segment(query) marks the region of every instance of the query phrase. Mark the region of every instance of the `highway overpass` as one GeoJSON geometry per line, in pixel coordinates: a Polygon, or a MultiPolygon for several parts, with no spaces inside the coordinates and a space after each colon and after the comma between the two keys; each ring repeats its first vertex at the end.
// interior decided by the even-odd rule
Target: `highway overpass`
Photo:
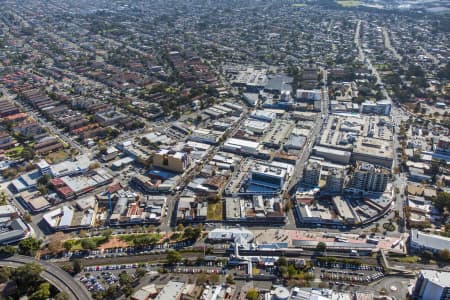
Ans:
{"type": "Polygon", "coordinates": [[[17,255],[15,255],[10,257],[1,259],[0,262],[0,266],[16,268],[24,265],[30,263],[35,263],[41,265],[45,270],[41,273],[41,277],[57,288],[59,290],[66,293],[71,300],[87,300],[92,299],[91,295],[82,284],[71,277],[68,273],[64,271],[60,268],[50,263],[40,261],[30,257],[17,255]]]}

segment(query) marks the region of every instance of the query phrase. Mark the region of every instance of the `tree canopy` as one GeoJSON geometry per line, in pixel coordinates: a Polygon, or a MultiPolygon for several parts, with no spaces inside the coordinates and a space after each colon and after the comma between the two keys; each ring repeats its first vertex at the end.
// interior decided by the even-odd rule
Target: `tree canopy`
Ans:
{"type": "Polygon", "coordinates": [[[19,254],[31,256],[33,256],[35,255],[37,250],[40,248],[41,242],[38,240],[32,237],[31,237],[21,240],[18,246],[18,250],[19,254]]]}
{"type": "Polygon", "coordinates": [[[177,263],[181,262],[182,258],[181,254],[178,251],[172,250],[173,251],[169,251],[167,255],[167,262],[169,265],[173,265],[177,263]]]}
{"type": "Polygon", "coordinates": [[[446,211],[449,212],[450,210],[450,193],[444,192],[440,192],[442,193],[438,193],[436,198],[434,201],[434,203],[437,209],[442,212],[446,211]]]}
{"type": "Polygon", "coordinates": [[[247,291],[246,298],[246,299],[251,300],[257,300],[259,296],[259,294],[257,290],[255,289],[250,289],[247,291]]]}
{"type": "Polygon", "coordinates": [[[319,242],[317,245],[317,250],[321,251],[325,251],[327,247],[326,243],[322,242],[319,242]]]}
{"type": "Polygon", "coordinates": [[[46,282],[40,284],[38,289],[33,293],[31,295],[29,299],[32,300],[45,300],[49,298],[51,294],[50,291],[50,284],[46,282]]]}
{"type": "Polygon", "coordinates": [[[14,272],[12,278],[16,283],[18,287],[21,287],[20,292],[24,294],[34,293],[39,285],[42,281],[40,275],[44,270],[44,268],[38,264],[34,263],[30,263],[23,266],[17,268],[14,272]]]}

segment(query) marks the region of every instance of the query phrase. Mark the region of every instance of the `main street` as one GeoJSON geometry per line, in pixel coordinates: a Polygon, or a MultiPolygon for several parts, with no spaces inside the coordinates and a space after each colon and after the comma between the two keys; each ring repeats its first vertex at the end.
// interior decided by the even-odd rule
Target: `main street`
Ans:
{"type": "MultiPolygon", "coordinates": [[[[319,115],[316,119],[313,127],[305,145],[302,150],[300,156],[299,160],[297,160],[294,170],[294,173],[291,178],[288,186],[287,191],[289,195],[293,195],[297,191],[298,184],[302,177],[305,164],[309,157],[312,151],[312,149],[322,129],[323,123],[327,120],[328,116],[329,100],[328,85],[327,78],[328,74],[326,69],[321,69],[322,75],[323,75],[322,80],[323,85],[322,92],[321,111],[319,115]]],[[[296,229],[296,224],[294,212],[292,209],[287,212],[287,222],[284,228],[289,229],[296,229]]]]}
{"type": "Polygon", "coordinates": [[[400,61],[402,60],[402,58],[398,53],[395,48],[391,45],[390,36],[389,38],[389,33],[385,27],[383,27],[382,30],[384,40],[384,44],[387,49],[390,50],[395,58],[400,61]]]}
{"type": "Polygon", "coordinates": [[[316,119],[313,127],[305,145],[302,151],[299,159],[296,164],[293,176],[291,177],[289,185],[287,190],[288,190],[290,194],[294,194],[298,183],[302,176],[304,167],[306,162],[310,155],[313,147],[322,129],[323,124],[328,117],[329,98],[327,82],[327,70],[322,69],[323,79],[322,77],[323,84],[322,95],[321,108],[321,112],[316,119]]]}
{"type": "MultiPolygon", "coordinates": [[[[191,166],[186,172],[183,176],[182,180],[179,186],[178,190],[181,191],[189,184],[189,182],[199,174],[204,166],[208,164],[209,162],[216,154],[222,147],[228,137],[234,136],[241,126],[243,121],[244,121],[250,112],[250,110],[244,109],[244,110],[240,117],[225,134],[223,139],[211,150],[206,159],[191,166]]],[[[175,196],[171,196],[168,200],[168,212],[165,221],[162,222],[160,227],[161,231],[166,232],[170,231],[172,227],[176,225],[174,221],[174,216],[176,204],[179,198],[179,192],[175,196]]]]}
{"type": "MultiPolygon", "coordinates": [[[[359,56],[361,61],[365,62],[377,80],[376,84],[386,99],[390,101],[392,105],[391,114],[391,118],[393,126],[392,150],[394,155],[392,169],[394,175],[399,168],[399,158],[397,154],[399,147],[398,137],[400,121],[404,121],[408,119],[408,115],[401,109],[395,106],[385,87],[380,75],[376,68],[372,64],[369,58],[365,55],[363,47],[361,45],[360,34],[361,24],[361,20],[358,20],[355,32],[355,43],[358,49],[359,56]]],[[[404,194],[407,180],[404,174],[400,173],[393,176],[392,187],[394,190],[394,211],[398,211],[400,219],[404,220],[404,211],[403,211],[405,195],[404,194]]],[[[392,51],[392,52],[400,61],[401,59],[393,47],[392,49],[388,33],[384,27],[383,32],[385,47],[392,51]]],[[[406,229],[404,221],[403,225],[398,228],[399,232],[404,233],[406,229]]]]}

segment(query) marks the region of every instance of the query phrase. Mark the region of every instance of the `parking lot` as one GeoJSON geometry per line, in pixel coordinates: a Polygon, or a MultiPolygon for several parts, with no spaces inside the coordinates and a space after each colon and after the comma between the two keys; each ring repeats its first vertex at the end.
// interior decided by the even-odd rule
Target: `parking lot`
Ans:
{"type": "Polygon", "coordinates": [[[88,291],[92,292],[96,291],[101,292],[105,291],[109,286],[113,284],[118,283],[119,280],[118,275],[116,275],[111,272],[103,272],[97,276],[89,274],[85,274],[85,276],[80,276],[80,281],[85,285],[88,290],[88,291]]]}
{"type": "Polygon", "coordinates": [[[321,274],[320,276],[321,280],[337,281],[344,281],[358,283],[368,283],[381,278],[385,275],[381,272],[377,272],[372,274],[367,274],[363,272],[353,272],[347,271],[331,270],[327,270],[321,269],[321,274]]]}
{"type": "Polygon", "coordinates": [[[91,272],[119,270],[134,269],[138,268],[139,267],[144,267],[144,268],[148,267],[144,264],[139,264],[135,263],[133,264],[121,264],[109,265],[105,265],[89,266],[84,268],[85,273],[86,272],[91,272]]]}
{"type": "Polygon", "coordinates": [[[384,271],[382,267],[378,266],[369,265],[363,264],[359,264],[332,262],[325,262],[317,261],[316,263],[317,267],[316,273],[320,273],[320,279],[324,281],[328,281],[332,282],[337,285],[341,285],[341,282],[348,282],[358,284],[366,284],[380,279],[384,277],[384,271]]]}

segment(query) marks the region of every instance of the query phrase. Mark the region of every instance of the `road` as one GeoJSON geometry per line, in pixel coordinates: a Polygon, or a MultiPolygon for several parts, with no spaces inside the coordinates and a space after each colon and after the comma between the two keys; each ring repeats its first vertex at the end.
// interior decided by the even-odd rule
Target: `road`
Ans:
{"type": "Polygon", "coordinates": [[[426,56],[432,60],[435,65],[439,64],[439,59],[438,59],[433,55],[426,50],[426,49],[421,46],[419,46],[419,47],[425,55],[426,56]]]}
{"type": "Polygon", "coordinates": [[[395,48],[391,45],[391,43],[388,31],[387,30],[384,26],[382,29],[382,30],[384,42],[385,47],[392,52],[393,56],[398,60],[401,61],[402,59],[402,58],[398,53],[395,48]]]}
{"type": "Polygon", "coordinates": [[[29,263],[35,263],[41,265],[45,269],[41,276],[59,290],[66,293],[70,299],[81,300],[92,299],[90,294],[85,287],[75,280],[67,273],[60,268],[50,263],[38,261],[30,257],[16,255],[11,257],[0,260],[0,265],[3,266],[15,268],[22,266],[29,263]]]}
{"type": "MultiPolygon", "coordinates": [[[[393,106],[391,113],[391,116],[394,127],[394,132],[393,137],[392,146],[394,150],[394,154],[393,171],[400,170],[401,157],[398,157],[399,152],[397,150],[400,146],[398,139],[399,130],[399,126],[402,121],[406,121],[409,117],[406,113],[397,107],[393,106]]],[[[405,199],[404,193],[407,183],[407,179],[404,173],[398,173],[393,179],[393,188],[398,190],[399,194],[395,192],[395,205],[394,209],[399,212],[400,218],[404,219],[404,212],[403,208],[405,199]]],[[[404,223],[402,228],[399,227],[399,232],[404,233],[406,230],[406,223],[404,223]]]]}
{"type": "Polygon", "coordinates": [[[323,77],[323,83],[324,85],[322,91],[321,111],[318,117],[316,118],[315,123],[312,129],[309,137],[303,149],[299,159],[296,164],[293,176],[291,177],[289,185],[287,189],[291,195],[296,191],[297,184],[302,177],[305,164],[310,155],[315,142],[321,131],[323,123],[328,117],[329,97],[328,93],[327,80],[327,72],[324,68],[322,71],[323,77]]]}
{"type": "Polygon", "coordinates": [[[329,101],[328,96],[328,74],[327,70],[323,69],[322,71],[323,77],[323,81],[324,85],[322,91],[321,111],[319,115],[316,119],[313,127],[306,143],[299,158],[296,163],[294,173],[290,180],[288,188],[289,193],[291,194],[295,193],[298,181],[302,178],[303,173],[303,169],[306,161],[309,157],[316,140],[320,133],[322,129],[323,122],[328,118],[328,105],[329,101]]]}
{"type": "MultiPolygon", "coordinates": [[[[365,62],[377,80],[377,84],[384,97],[393,104],[391,99],[376,68],[372,64],[369,58],[367,58],[361,45],[360,34],[361,20],[358,20],[354,41],[358,49],[359,56],[362,61],[365,62]]],[[[392,170],[396,170],[399,166],[399,160],[397,154],[397,149],[399,148],[398,135],[399,124],[401,120],[405,120],[409,117],[401,110],[392,104],[391,117],[392,123],[394,126],[392,144],[394,155],[394,160],[392,170]]],[[[398,189],[399,193],[394,192],[394,210],[398,211],[400,218],[404,218],[403,206],[404,206],[403,194],[406,186],[407,180],[404,174],[399,174],[393,178],[392,184],[394,191],[398,189]]],[[[388,33],[386,28],[382,28],[385,47],[389,49],[397,59],[401,60],[401,58],[391,45],[388,33]]],[[[400,233],[404,233],[406,229],[404,224],[403,228],[398,228],[400,233]]]]}
{"type": "Polygon", "coordinates": [[[392,100],[384,86],[384,85],[377,69],[373,66],[371,61],[370,60],[365,54],[363,49],[361,45],[360,32],[361,24],[361,20],[358,20],[357,27],[355,33],[355,38],[354,40],[356,45],[358,49],[359,56],[361,61],[366,63],[366,64],[376,78],[376,83],[386,100],[388,100],[392,103],[392,100]]]}
{"type": "MultiPolygon", "coordinates": [[[[320,133],[324,122],[328,117],[329,100],[329,96],[327,82],[327,70],[323,69],[321,71],[323,75],[323,86],[322,93],[321,110],[320,115],[316,118],[315,123],[304,147],[302,150],[300,157],[296,164],[294,169],[294,173],[291,178],[287,189],[288,193],[292,195],[297,191],[298,184],[301,179],[303,175],[303,171],[305,164],[311,153],[316,140],[320,133]]],[[[296,223],[294,213],[292,209],[287,212],[287,222],[284,228],[287,229],[296,229],[296,223]]]]}

